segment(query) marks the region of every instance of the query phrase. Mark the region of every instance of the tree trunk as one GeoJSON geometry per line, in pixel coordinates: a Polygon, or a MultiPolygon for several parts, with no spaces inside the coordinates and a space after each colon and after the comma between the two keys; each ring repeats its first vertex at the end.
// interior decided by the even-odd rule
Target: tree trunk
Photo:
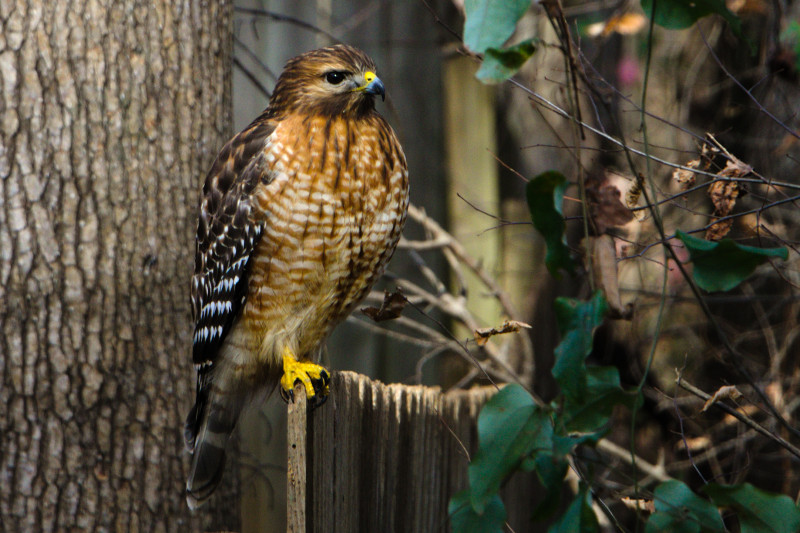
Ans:
{"type": "Polygon", "coordinates": [[[207,513],[190,516],[183,497],[188,460],[182,444],[182,422],[193,395],[188,288],[193,262],[193,239],[200,186],[210,162],[230,132],[231,5],[214,2],[16,1],[0,1],[0,390],[0,531],[189,531],[208,526],[207,513]]]}

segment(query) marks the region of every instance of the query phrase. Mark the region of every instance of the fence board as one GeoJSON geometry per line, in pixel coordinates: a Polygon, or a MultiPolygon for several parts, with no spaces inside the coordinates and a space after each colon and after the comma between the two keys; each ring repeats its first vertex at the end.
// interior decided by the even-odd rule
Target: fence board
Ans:
{"type": "Polygon", "coordinates": [[[467,485],[467,455],[477,447],[476,419],[480,408],[497,389],[490,387],[443,393],[437,388],[383,384],[351,372],[340,372],[332,375],[330,397],[325,405],[306,415],[305,409],[290,408],[288,425],[289,441],[289,530],[327,533],[360,531],[403,532],[447,531],[447,506],[449,498],[467,485]],[[298,432],[307,431],[305,451],[301,449],[298,432]],[[299,473],[306,470],[305,487],[294,486],[305,483],[299,473]],[[304,491],[306,502],[299,502],[295,499],[304,491]],[[305,504],[305,513],[297,512],[305,504]]]}

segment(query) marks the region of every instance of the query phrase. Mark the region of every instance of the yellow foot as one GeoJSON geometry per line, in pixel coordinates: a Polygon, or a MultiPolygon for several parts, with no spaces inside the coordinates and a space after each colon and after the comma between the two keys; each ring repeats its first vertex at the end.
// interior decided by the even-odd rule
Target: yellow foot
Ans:
{"type": "Polygon", "coordinates": [[[310,362],[297,361],[290,349],[285,348],[283,354],[283,375],[280,381],[280,389],[281,395],[285,401],[293,401],[293,393],[294,385],[299,381],[304,385],[308,401],[315,407],[324,403],[329,392],[329,374],[325,368],[310,362]]]}

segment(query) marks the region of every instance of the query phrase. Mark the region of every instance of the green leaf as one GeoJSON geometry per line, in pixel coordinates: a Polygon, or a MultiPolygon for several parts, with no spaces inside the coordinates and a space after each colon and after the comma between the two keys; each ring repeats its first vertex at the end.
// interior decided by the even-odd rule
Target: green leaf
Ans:
{"type": "Polygon", "coordinates": [[[566,475],[568,467],[567,461],[563,458],[557,457],[552,453],[541,453],[536,455],[534,459],[536,472],[539,479],[546,492],[545,497],[538,503],[531,515],[533,521],[540,521],[549,518],[558,509],[561,496],[563,481],[566,475]]]}
{"type": "Polygon", "coordinates": [[[699,287],[709,292],[718,291],[727,291],[734,288],[751,275],[757,266],[764,262],[770,257],[776,257],[784,260],[788,259],[788,250],[784,248],[759,248],[741,245],[729,239],[724,239],[718,242],[714,242],[694,237],[679,230],[675,234],[683,242],[690,254],[690,259],[694,266],[693,277],[699,287]]]}
{"type": "Polygon", "coordinates": [[[595,515],[591,507],[591,501],[589,492],[586,486],[582,484],[578,493],[561,518],[549,528],[548,533],[594,533],[599,531],[599,526],[595,515]]]}
{"type": "Polygon", "coordinates": [[[727,8],[724,0],[641,0],[642,7],[648,17],[653,18],[656,24],[669,29],[684,29],[690,27],[699,19],[711,14],[719,14],[729,23],[736,34],[741,37],[741,20],[727,8]],[[653,15],[653,7],[655,3],[657,11],[653,15]]]}
{"type": "Polygon", "coordinates": [[[557,278],[561,278],[558,269],[562,268],[570,273],[574,271],[575,265],[570,255],[564,234],[565,228],[565,223],[562,210],[563,197],[567,184],[567,180],[561,173],[554,171],[547,171],[537,176],[526,184],[526,196],[534,227],[538,230],[545,240],[547,248],[545,262],[550,273],[557,278]]]}
{"type": "Polygon", "coordinates": [[[587,356],[592,346],[592,337],[594,329],[602,324],[607,310],[607,304],[600,291],[596,291],[590,300],[585,301],[574,298],[559,297],[555,299],[554,307],[559,333],[563,337],[567,337],[573,332],[580,334],[581,340],[577,349],[584,351],[587,356]]]}
{"type": "Polygon", "coordinates": [[[499,49],[512,34],[518,21],[528,9],[531,4],[530,0],[465,0],[464,5],[465,13],[464,44],[474,52],[483,53],[489,48],[499,49]]]}
{"type": "Polygon", "coordinates": [[[562,341],[555,349],[555,361],[552,372],[567,401],[577,404],[583,403],[588,387],[585,363],[585,358],[591,351],[594,331],[602,322],[607,309],[607,305],[599,290],[587,303],[575,299],[563,298],[557,298],[555,302],[556,317],[562,337],[562,341]]]}
{"type": "Polygon", "coordinates": [[[618,370],[614,367],[588,367],[586,371],[586,392],[584,400],[580,402],[565,401],[563,412],[565,427],[568,431],[586,432],[593,431],[607,423],[615,405],[622,404],[632,407],[637,396],[622,389],[620,383],[618,370]]]}
{"type": "Polygon", "coordinates": [[[647,522],[645,529],[645,533],[700,533],[701,529],[699,524],[693,520],[687,520],[671,514],[657,512],[651,515],[647,522]]]}
{"type": "Polygon", "coordinates": [[[712,483],[704,486],[703,491],[708,494],[718,507],[729,507],[736,511],[739,521],[741,533],[760,533],[764,532],[779,533],[794,533],[800,530],[800,510],[788,496],[766,492],[746,483],[734,485],[723,485],[712,483]]]}
{"type": "Polygon", "coordinates": [[[671,480],[659,484],[654,491],[654,500],[656,512],[649,518],[645,533],[689,532],[722,533],[726,531],[718,510],[713,504],[701,498],[691,491],[689,487],[677,480],[671,480]]]}
{"type": "Polygon", "coordinates": [[[486,83],[496,83],[504,80],[514,75],[530,57],[534,54],[538,40],[530,39],[507,48],[500,49],[496,48],[489,48],[485,51],[483,61],[480,68],[476,74],[477,78],[486,83]]]}
{"type": "Polygon", "coordinates": [[[553,452],[560,457],[566,457],[567,454],[571,453],[574,448],[580,445],[587,444],[594,446],[607,433],[606,429],[594,432],[581,434],[575,433],[565,436],[553,435],[553,452]]]}
{"type": "Polygon", "coordinates": [[[478,418],[478,430],[479,448],[468,468],[472,508],[479,513],[483,511],[498,491],[503,480],[520,465],[523,460],[537,449],[544,450],[552,450],[552,437],[553,431],[549,416],[535,404],[530,394],[517,384],[512,384],[505,387],[487,402],[478,418]]]}
{"type": "Polygon", "coordinates": [[[490,500],[482,513],[476,512],[470,504],[470,490],[464,490],[454,495],[449,502],[448,513],[450,517],[452,533],[502,533],[507,514],[503,503],[499,496],[495,494],[490,500]]]}

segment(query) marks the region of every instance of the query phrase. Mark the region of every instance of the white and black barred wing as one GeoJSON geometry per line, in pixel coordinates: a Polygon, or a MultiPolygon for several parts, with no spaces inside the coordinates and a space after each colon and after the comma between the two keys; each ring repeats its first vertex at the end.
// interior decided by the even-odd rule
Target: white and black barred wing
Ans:
{"type": "Polygon", "coordinates": [[[209,383],[223,343],[241,313],[247,298],[249,272],[253,253],[263,233],[264,222],[255,215],[252,204],[252,193],[259,182],[271,181],[271,174],[263,151],[274,128],[263,122],[256,121],[247,129],[235,137],[223,148],[209,173],[204,185],[196,238],[195,270],[191,284],[191,301],[195,325],[193,339],[193,361],[197,370],[196,401],[186,420],[185,435],[187,448],[192,450],[207,407],[209,383]]]}

